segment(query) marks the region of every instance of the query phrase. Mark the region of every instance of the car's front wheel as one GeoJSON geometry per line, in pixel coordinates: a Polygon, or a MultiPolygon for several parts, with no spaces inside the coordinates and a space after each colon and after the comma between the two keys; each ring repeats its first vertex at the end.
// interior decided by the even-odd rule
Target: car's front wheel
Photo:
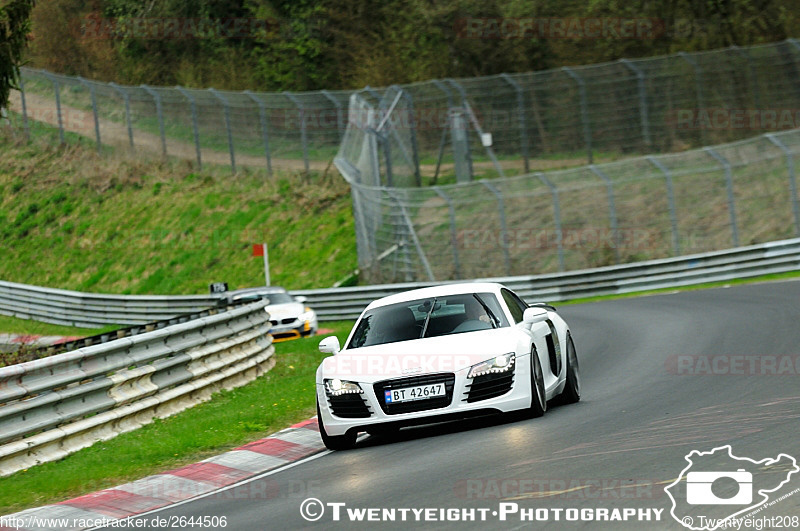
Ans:
{"type": "Polygon", "coordinates": [[[345,450],[352,449],[355,445],[357,437],[357,433],[353,432],[349,432],[344,435],[338,436],[334,436],[328,435],[325,429],[318,400],[317,401],[317,416],[320,434],[325,447],[331,450],[345,450]]]}
{"type": "Polygon", "coordinates": [[[529,410],[532,417],[541,417],[545,412],[547,408],[546,395],[544,384],[543,374],[541,364],[536,349],[531,349],[531,373],[530,377],[531,387],[531,404],[529,410]]]}

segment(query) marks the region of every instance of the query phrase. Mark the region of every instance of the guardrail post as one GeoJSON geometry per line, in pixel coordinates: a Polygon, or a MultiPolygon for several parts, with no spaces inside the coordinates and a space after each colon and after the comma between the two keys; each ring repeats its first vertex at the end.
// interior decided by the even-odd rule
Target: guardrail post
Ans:
{"type": "Polygon", "coordinates": [[[732,235],[733,247],[739,247],[738,227],[736,218],[735,203],[732,178],[732,169],[730,163],[713,149],[709,147],[702,148],[723,167],[725,172],[726,184],[729,210],[732,235]]]}
{"type": "Polygon", "coordinates": [[[95,90],[93,85],[80,76],[77,76],[77,80],[84,86],[89,89],[92,106],[96,139],[97,149],[98,154],[101,154],[101,140],[99,124],[98,111],[95,90]]]}
{"type": "Polygon", "coordinates": [[[247,95],[250,99],[256,103],[259,108],[259,120],[263,141],[268,175],[272,176],[271,158],[269,145],[268,124],[265,106],[263,102],[252,93],[249,91],[242,92],[247,95]]]}
{"type": "MultiPolygon", "coordinates": [[[[436,167],[433,179],[433,182],[436,183],[438,178],[446,144],[446,140],[448,129],[448,127],[443,127],[439,148],[436,167]]],[[[454,103],[452,93],[442,81],[436,79],[431,82],[446,95],[448,108],[448,124],[449,122],[449,117],[450,109],[454,108],[454,103]]]]}
{"type": "Polygon", "coordinates": [[[592,163],[589,167],[590,171],[600,178],[606,183],[607,191],[607,197],[609,209],[609,219],[614,238],[614,243],[615,247],[614,251],[616,263],[620,263],[619,244],[620,246],[617,218],[614,195],[613,184],[609,177],[592,163]]]}
{"type": "Polygon", "coordinates": [[[646,94],[646,81],[644,72],[637,66],[627,59],[621,59],[619,62],[624,65],[636,75],[637,79],[640,113],[640,118],[643,140],[646,147],[651,146],[651,138],[649,128],[649,122],[647,101],[646,94]]]}
{"type": "Polygon", "coordinates": [[[384,188],[384,192],[396,202],[400,210],[400,211],[416,249],[421,262],[431,282],[435,282],[435,278],[433,274],[432,270],[415,231],[412,223],[404,204],[400,200],[392,189],[384,188]]]}
{"type": "Polygon", "coordinates": [[[789,176],[792,207],[795,223],[795,234],[800,238],[800,206],[798,206],[798,198],[795,169],[792,152],[783,142],[772,133],[765,134],[767,139],[780,149],[782,150],[785,155],[787,163],[787,169],[789,176]]]}
{"type": "Polygon", "coordinates": [[[57,117],[58,126],[59,132],[59,138],[60,144],[65,144],[65,139],[62,115],[61,109],[60,94],[60,85],[57,79],[51,73],[44,71],[42,72],[53,84],[56,103],[57,117]]]}
{"type": "Polygon", "coordinates": [[[235,152],[232,134],[232,130],[230,114],[230,107],[229,103],[225,97],[214,89],[212,88],[207,89],[222,103],[224,111],[224,115],[227,133],[227,136],[232,173],[236,174],[235,152]]]}
{"type": "MultiPolygon", "coordinates": [[[[705,109],[702,84],[703,82],[702,71],[698,63],[690,56],[684,52],[678,52],[678,56],[685,60],[692,68],[695,74],[696,93],[697,105],[697,109],[705,109]]],[[[701,128],[701,140],[705,145],[707,142],[705,129],[701,128]]]]}
{"type": "Polygon", "coordinates": [[[309,174],[309,158],[307,142],[307,129],[305,117],[305,110],[302,104],[295,95],[287,91],[282,93],[298,108],[298,115],[300,122],[301,141],[303,154],[304,164],[306,174],[309,174]]]}
{"type": "Polygon", "coordinates": [[[587,149],[587,159],[589,164],[593,164],[592,141],[592,137],[590,124],[589,120],[587,94],[585,82],[582,78],[569,67],[562,67],[562,70],[577,83],[579,90],[582,126],[583,126],[584,141],[587,149]]]}
{"type": "Polygon", "coordinates": [[[438,187],[433,187],[434,191],[447,203],[449,215],[451,248],[452,248],[456,279],[461,279],[462,275],[458,249],[455,212],[452,200],[445,192],[438,187]]]}
{"type": "Polygon", "coordinates": [[[339,141],[341,141],[345,131],[343,116],[343,111],[341,103],[327,90],[321,90],[320,93],[329,101],[334,104],[337,114],[337,130],[339,134],[339,141]]]}
{"type": "Polygon", "coordinates": [[[146,85],[140,85],[140,87],[153,97],[156,107],[157,116],[162,147],[162,155],[165,159],[167,156],[167,150],[162,105],[160,94],[156,91],[146,85]]]}
{"type": "Polygon", "coordinates": [[[559,271],[562,272],[565,270],[565,261],[563,245],[563,235],[561,219],[559,193],[557,187],[547,178],[545,174],[541,172],[537,172],[536,175],[549,189],[551,193],[553,201],[554,219],[556,234],[556,238],[559,266],[559,271]]]}
{"type": "Polygon", "coordinates": [[[485,179],[481,179],[480,183],[484,186],[496,197],[498,204],[498,210],[502,233],[502,244],[506,273],[509,277],[511,274],[511,263],[507,240],[509,236],[507,227],[504,203],[503,197],[500,191],[491,183],[485,179]]]}
{"type": "Polygon", "coordinates": [[[131,152],[135,151],[133,132],[130,108],[130,97],[127,91],[122,87],[110,81],[109,86],[118,92],[123,97],[125,108],[125,112],[128,136],[131,152]]]}
{"type": "Polygon", "coordinates": [[[681,252],[680,247],[680,242],[677,223],[677,217],[674,197],[674,193],[671,172],[657,159],[649,155],[646,159],[665,175],[669,213],[672,233],[672,241],[674,253],[675,256],[679,256],[681,252]]]}
{"type": "Polygon", "coordinates": [[[201,150],[199,139],[198,116],[195,98],[186,90],[179,86],[175,86],[176,90],[184,96],[189,101],[191,110],[193,135],[195,147],[197,164],[199,169],[202,169],[201,150]]]}
{"type": "Polygon", "coordinates": [[[24,86],[24,79],[23,75],[19,75],[19,82],[21,101],[23,124],[26,139],[30,139],[30,130],[27,115],[27,109],[25,93],[24,86]]]}
{"type": "Polygon", "coordinates": [[[506,73],[501,73],[500,78],[507,82],[516,92],[518,118],[519,122],[520,142],[520,146],[524,162],[524,169],[525,173],[530,173],[529,150],[527,131],[526,111],[524,103],[524,93],[519,83],[506,73]]]}

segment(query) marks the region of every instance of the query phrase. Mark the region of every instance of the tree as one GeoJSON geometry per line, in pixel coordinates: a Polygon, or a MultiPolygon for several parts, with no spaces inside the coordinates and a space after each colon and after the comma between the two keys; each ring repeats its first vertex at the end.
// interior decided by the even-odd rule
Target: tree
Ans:
{"type": "Polygon", "coordinates": [[[19,69],[27,42],[27,36],[30,29],[30,15],[36,0],[0,0],[0,110],[7,107],[11,89],[18,89],[19,69]]]}

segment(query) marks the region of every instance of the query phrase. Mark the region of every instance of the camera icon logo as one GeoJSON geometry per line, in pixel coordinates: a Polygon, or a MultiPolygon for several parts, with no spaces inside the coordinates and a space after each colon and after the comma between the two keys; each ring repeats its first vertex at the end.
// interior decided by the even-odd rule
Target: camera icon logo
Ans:
{"type": "Polygon", "coordinates": [[[693,505],[744,505],[751,504],[753,499],[752,473],[747,472],[743,469],[739,469],[735,472],[689,472],[686,477],[686,502],[693,505]],[[738,484],[738,491],[734,496],[725,498],[720,497],[713,492],[712,485],[719,480],[727,478],[738,484]]]}

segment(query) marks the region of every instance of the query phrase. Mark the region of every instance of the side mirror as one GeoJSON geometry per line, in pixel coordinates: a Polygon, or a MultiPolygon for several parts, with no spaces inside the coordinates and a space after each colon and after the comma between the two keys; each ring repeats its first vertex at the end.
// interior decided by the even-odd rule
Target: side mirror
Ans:
{"type": "Polygon", "coordinates": [[[337,354],[340,350],[340,344],[338,338],[335,336],[330,336],[323,339],[319,344],[319,348],[320,352],[333,354],[337,354]]]}
{"type": "Polygon", "coordinates": [[[532,325],[540,322],[544,322],[547,318],[547,312],[544,308],[538,307],[530,307],[524,310],[523,317],[523,322],[527,325],[532,325]]]}
{"type": "Polygon", "coordinates": [[[295,299],[298,303],[304,303],[307,301],[307,297],[305,296],[299,295],[301,296],[296,296],[295,299]]]}

